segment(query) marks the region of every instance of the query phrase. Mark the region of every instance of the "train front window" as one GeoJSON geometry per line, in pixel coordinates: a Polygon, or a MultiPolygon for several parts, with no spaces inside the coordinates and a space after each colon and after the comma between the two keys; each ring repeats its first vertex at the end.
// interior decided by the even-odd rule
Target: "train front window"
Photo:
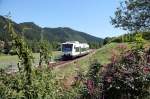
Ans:
{"type": "Polygon", "coordinates": [[[72,51],[73,44],[63,44],[62,47],[62,51],[65,52],[72,51]]]}

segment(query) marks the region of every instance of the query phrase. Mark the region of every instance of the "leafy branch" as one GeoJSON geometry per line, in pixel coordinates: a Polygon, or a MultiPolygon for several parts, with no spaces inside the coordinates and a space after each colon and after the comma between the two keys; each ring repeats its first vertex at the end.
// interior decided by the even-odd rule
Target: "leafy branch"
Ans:
{"type": "Polygon", "coordinates": [[[20,73],[23,77],[24,82],[24,86],[25,92],[24,92],[26,97],[28,98],[30,97],[29,90],[31,84],[32,86],[32,80],[31,76],[32,70],[32,64],[33,56],[31,51],[28,47],[26,43],[22,37],[18,36],[13,27],[13,24],[12,24],[10,19],[6,19],[6,24],[4,28],[7,30],[10,35],[12,39],[13,45],[15,47],[19,60],[20,60],[18,64],[18,68],[20,73]]]}

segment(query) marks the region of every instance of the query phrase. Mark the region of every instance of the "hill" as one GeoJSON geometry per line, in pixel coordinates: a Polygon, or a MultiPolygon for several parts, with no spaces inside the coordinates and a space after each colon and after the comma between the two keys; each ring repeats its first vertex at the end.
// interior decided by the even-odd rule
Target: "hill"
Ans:
{"type": "MultiPolygon", "coordinates": [[[[23,33],[24,35],[27,40],[34,40],[39,41],[41,37],[41,34],[45,40],[46,39],[51,42],[62,42],[76,40],[81,42],[94,43],[99,43],[103,41],[103,39],[93,36],[83,32],[77,31],[67,27],[50,28],[46,27],[43,28],[39,26],[32,22],[26,22],[18,24],[15,22],[13,22],[14,26],[16,32],[21,33],[23,30],[24,32],[23,33]],[[24,30],[23,29],[24,27],[24,30]]],[[[0,16],[0,40],[1,40],[5,41],[9,39],[8,37],[9,37],[5,30],[3,28],[6,22],[6,18],[2,16],[0,16]]]]}

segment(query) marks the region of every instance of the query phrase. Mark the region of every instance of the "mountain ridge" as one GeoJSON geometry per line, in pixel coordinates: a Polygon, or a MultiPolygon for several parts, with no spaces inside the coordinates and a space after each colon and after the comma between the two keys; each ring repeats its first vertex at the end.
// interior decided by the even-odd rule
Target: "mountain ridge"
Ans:
{"type": "MultiPolygon", "coordinates": [[[[17,23],[13,21],[12,22],[13,24],[16,32],[17,32],[21,35],[24,35],[27,40],[35,40],[39,41],[41,37],[42,34],[43,36],[43,38],[51,42],[55,41],[58,42],[62,43],[63,42],[68,41],[72,41],[74,40],[82,42],[93,43],[99,43],[103,41],[103,39],[98,37],[93,36],[87,33],[78,31],[79,30],[75,30],[69,27],[58,27],[54,28],[46,27],[41,27],[36,24],[33,22],[27,22],[17,23]],[[22,33],[22,31],[24,31],[23,34],[22,33]]],[[[4,41],[9,39],[8,35],[4,29],[3,28],[6,23],[7,18],[6,18],[2,16],[0,16],[0,40],[4,40],[4,41]]]]}

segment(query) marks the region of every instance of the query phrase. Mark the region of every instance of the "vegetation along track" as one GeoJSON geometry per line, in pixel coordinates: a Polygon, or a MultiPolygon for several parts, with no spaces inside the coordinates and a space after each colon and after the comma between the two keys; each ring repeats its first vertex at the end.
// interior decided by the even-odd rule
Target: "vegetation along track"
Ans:
{"type": "Polygon", "coordinates": [[[79,60],[86,58],[93,55],[93,53],[94,55],[97,50],[93,49],[94,50],[91,50],[89,54],[79,57],[75,58],[71,60],[63,61],[59,61],[55,63],[50,63],[49,66],[50,67],[58,68],[63,67],[70,64],[74,63],[79,60]]]}
{"type": "MultiPolygon", "coordinates": [[[[93,53],[94,55],[97,50],[96,49],[92,49],[89,53],[89,54],[75,58],[71,60],[67,60],[65,61],[61,60],[56,62],[49,63],[48,67],[53,68],[58,68],[63,67],[70,64],[74,63],[79,60],[86,58],[93,55],[93,53]]],[[[13,73],[18,72],[18,68],[17,70],[16,66],[11,66],[4,71],[7,71],[5,72],[9,74],[13,73]]]]}

